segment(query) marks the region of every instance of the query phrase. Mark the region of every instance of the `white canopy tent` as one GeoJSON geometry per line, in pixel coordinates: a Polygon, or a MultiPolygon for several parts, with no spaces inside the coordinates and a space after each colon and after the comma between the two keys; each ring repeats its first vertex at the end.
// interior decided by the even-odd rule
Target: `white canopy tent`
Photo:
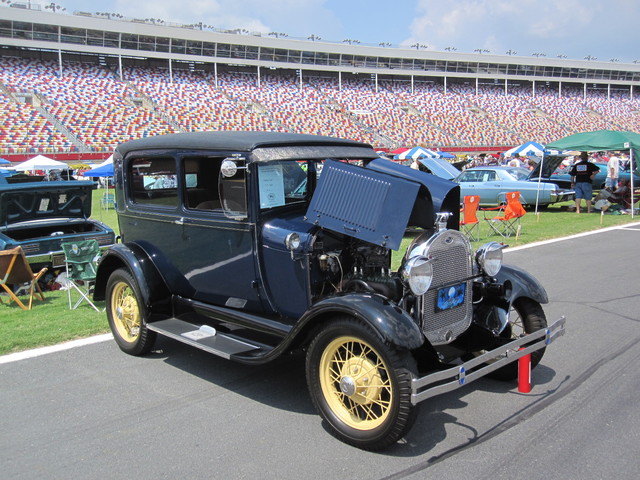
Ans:
{"type": "Polygon", "coordinates": [[[46,171],[58,169],[65,169],[69,167],[66,163],[55,160],[42,155],[37,156],[19,164],[12,168],[17,171],[27,171],[42,170],[46,171]]]}

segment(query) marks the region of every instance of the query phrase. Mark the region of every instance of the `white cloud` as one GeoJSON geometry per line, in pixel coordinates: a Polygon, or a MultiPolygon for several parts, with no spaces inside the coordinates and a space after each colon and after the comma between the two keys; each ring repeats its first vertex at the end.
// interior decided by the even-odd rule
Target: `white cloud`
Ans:
{"type": "Polygon", "coordinates": [[[301,25],[311,24],[318,21],[330,22],[331,18],[328,11],[323,8],[324,0],[170,0],[140,1],[133,2],[129,0],[118,0],[114,3],[118,13],[137,18],[145,18],[149,16],[171,22],[188,24],[201,22],[220,28],[240,28],[265,33],[272,31],[289,32],[301,25]]]}
{"type": "Polygon", "coordinates": [[[410,36],[403,41],[404,45],[420,42],[441,50],[448,45],[457,47],[458,51],[471,52],[478,48],[488,49],[497,54],[504,54],[507,49],[515,49],[522,55],[530,55],[533,51],[544,52],[549,56],[554,56],[565,48],[576,59],[587,53],[599,51],[602,56],[635,55],[633,44],[637,44],[638,33],[634,24],[640,19],[640,2],[632,0],[453,0],[444,2],[440,0],[418,0],[416,7],[416,16],[409,26],[410,36]]]}

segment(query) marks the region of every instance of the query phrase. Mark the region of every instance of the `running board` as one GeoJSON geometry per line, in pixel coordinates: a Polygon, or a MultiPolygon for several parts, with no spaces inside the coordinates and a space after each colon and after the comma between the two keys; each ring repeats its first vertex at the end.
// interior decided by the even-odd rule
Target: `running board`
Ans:
{"type": "Polygon", "coordinates": [[[231,359],[233,355],[241,354],[262,348],[256,345],[230,337],[222,333],[217,332],[215,328],[206,325],[198,326],[173,317],[169,319],[148,323],[147,328],[152,331],[227,359],[231,359]]]}

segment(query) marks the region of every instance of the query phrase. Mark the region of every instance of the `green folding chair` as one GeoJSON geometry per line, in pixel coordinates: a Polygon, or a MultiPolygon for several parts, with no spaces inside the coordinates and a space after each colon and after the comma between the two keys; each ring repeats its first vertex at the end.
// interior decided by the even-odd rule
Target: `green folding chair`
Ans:
{"type": "Polygon", "coordinates": [[[75,309],[84,301],[88,302],[96,311],[101,312],[92,301],[90,297],[96,280],[97,264],[101,254],[97,240],[84,240],[75,242],[63,243],[62,248],[65,254],[66,272],[67,272],[69,305],[70,309],[75,309]],[[71,290],[77,291],[80,296],[73,305],[71,290]]]}

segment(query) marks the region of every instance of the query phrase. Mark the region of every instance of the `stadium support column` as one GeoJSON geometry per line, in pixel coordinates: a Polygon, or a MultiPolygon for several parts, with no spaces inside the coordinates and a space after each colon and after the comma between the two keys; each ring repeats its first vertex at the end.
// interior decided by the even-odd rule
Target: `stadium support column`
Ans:
{"type": "Polygon", "coordinates": [[[123,73],[122,62],[122,58],[121,54],[118,54],[118,65],[119,71],[120,81],[123,81],[123,73]]]}
{"type": "Polygon", "coordinates": [[[444,94],[447,94],[447,78],[445,75],[443,79],[444,81],[444,94]]]}
{"type": "Polygon", "coordinates": [[[58,53],[59,69],[59,76],[61,79],[63,75],[62,62],[62,54],[61,49],[58,49],[58,53]]]}
{"type": "Polygon", "coordinates": [[[534,99],[536,95],[535,82],[535,78],[532,82],[532,96],[534,99]]]}
{"type": "Polygon", "coordinates": [[[476,78],[475,81],[475,92],[477,96],[479,93],[479,78],[476,78]]]}

